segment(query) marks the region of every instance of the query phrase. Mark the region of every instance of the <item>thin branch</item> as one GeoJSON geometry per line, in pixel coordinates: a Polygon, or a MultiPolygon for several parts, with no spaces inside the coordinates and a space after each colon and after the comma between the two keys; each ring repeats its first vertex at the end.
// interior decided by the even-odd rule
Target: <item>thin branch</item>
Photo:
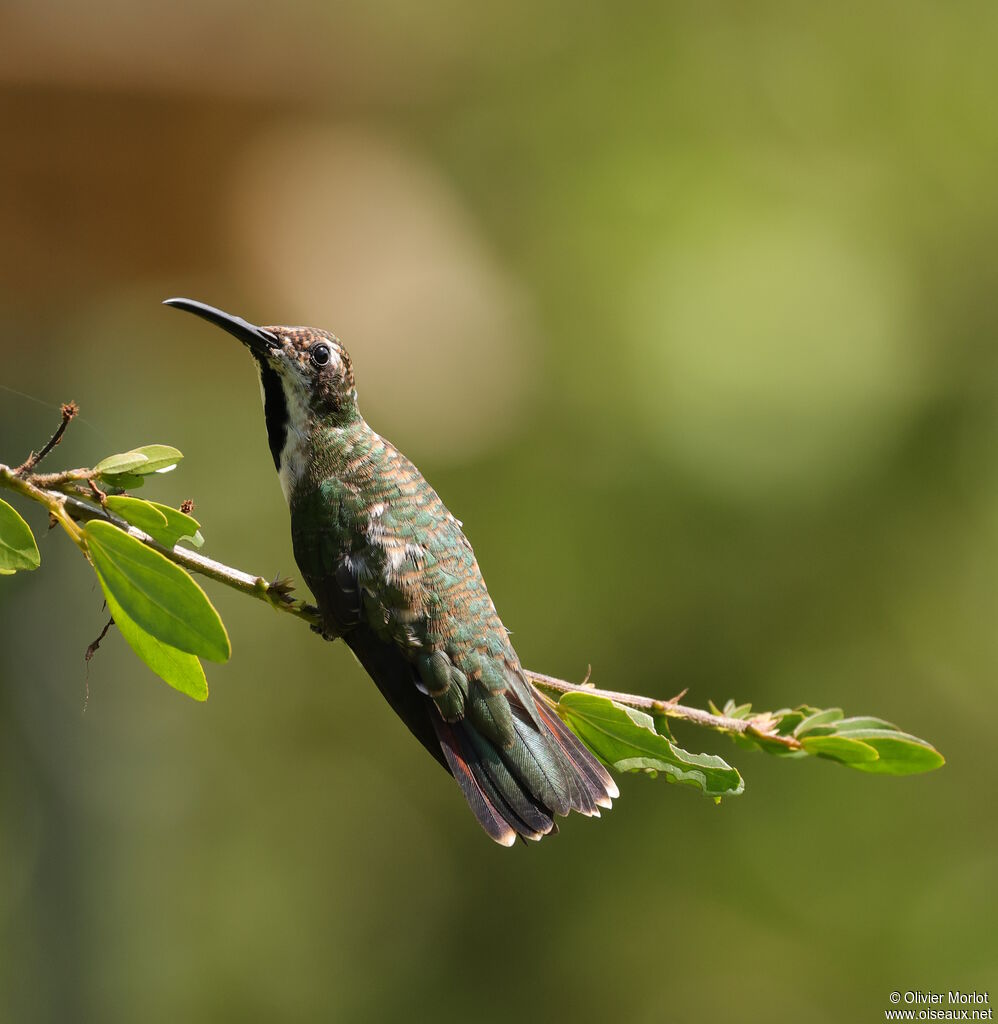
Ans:
{"type": "Polygon", "coordinates": [[[760,718],[738,719],[722,715],[717,715],[705,710],[680,704],[675,700],[664,700],[615,692],[594,687],[590,684],[575,684],[530,670],[524,669],[524,673],[533,684],[544,692],[558,694],[581,692],[607,698],[629,707],[660,714],[697,725],[729,733],[762,738],[771,743],[786,747],[790,752],[802,749],[798,740],[791,736],[784,736],[766,730],[760,718]]]}
{"type": "Polygon", "coordinates": [[[114,620],[112,616],[106,623],[99,634],[87,647],[84,657],[86,662],[89,663],[99,648],[110,628],[114,624],[114,620]]]}
{"type": "MultiPolygon", "coordinates": [[[[277,609],[293,615],[313,625],[321,625],[321,618],[315,606],[289,596],[286,581],[268,582],[263,576],[256,576],[228,566],[179,545],[169,548],[159,543],[143,531],[106,509],[74,496],[64,496],[65,505],[68,516],[78,521],[103,520],[113,524],[190,572],[197,573],[240,592],[257,598],[277,609]]],[[[0,466],[0,485],[4,482],[0,466]]]]}
{"type": "Polygon", "coordinates": [[[38,486],[44,488],[54,488],[77,482],[85,483],[89,480],[95,478],[94,470],[87,468],[78,468],[76,469],[47,474],[33,474],[30,479],[38,486]]]}
{"type": "Polygon", "coordinates": [[[68,425],[79,412],[79,408],[75,402],[70,401],[61,406],[62,421],[52,436],[39,452],[32,451],[27,460],[14,470],[15,475],[24,475],[30,472],[59,444],[68,425]]]}
{"type": "MultiPolygon", "coordinates": [[[[50,485],[72,487],[79,481],[89,481],[93,475],[91,470],[81,469],[66,473],[21,477],[4,465],[0,465],[0,484],[44,505],[72,535],[81,533],[75,523],[96,520],[108,521],[190,572],[202,575],[230,588],[263,601],[278,610],[289,614],[321,629],[322,619],[315,605],[289,597],[287,581],[268,582],[263,576],[250,574],[226,565],[178,545],[168,549],[143,531],[125,521],[106,508],[85,499],[77,487],[71,495],[48,489],[50,485]]],[[[574,683],[525,669],[525,676],[548,696],[576,692],[588,693],[607,698],[625,706],[662,715],[726,733],[761,739],[792,751],[801,750],[801,745],[794,737],[777,735],[769,729],[765,717],[738,719],[679,704],[677,699],[664,700],[594,688],[588,683],[574,683]]],[[[74,536],[78,544],[85,546],[74,536]]]]}
{"type": "Polygon", "coordinates": [[[86,551],[85,544],[82,538],[82,532],[67,509],[67,504],[71,499],[65,495],[39,487],[35,482],[39,477],[22,478],[16,471],[7,466],[0,464],[0,486],[13,490],[41,504],[48,510],[51,520],[63,527],[77,546],[86,551]]]}
{"type": "Polygon", "coordinates": [[[94,497],[95,497],[102,507],[106,506],[107,494],[97,484],[94,479],[91,478],[86,481],[89,488],[94,497]]]}

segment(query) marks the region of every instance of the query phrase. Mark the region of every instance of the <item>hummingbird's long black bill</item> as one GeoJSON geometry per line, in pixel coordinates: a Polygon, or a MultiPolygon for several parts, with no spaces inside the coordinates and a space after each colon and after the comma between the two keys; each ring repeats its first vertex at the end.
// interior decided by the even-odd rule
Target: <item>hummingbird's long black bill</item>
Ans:
{"type": "Polygon", "coordinates": [[[227,313],[219,309],[197,301],[185,298],[169,298],[163,304],[189,312],[221,328],[241,341],[254,352],[263,355],[280,346],[278,340],[272,333],[241,318],[227,313]]]}

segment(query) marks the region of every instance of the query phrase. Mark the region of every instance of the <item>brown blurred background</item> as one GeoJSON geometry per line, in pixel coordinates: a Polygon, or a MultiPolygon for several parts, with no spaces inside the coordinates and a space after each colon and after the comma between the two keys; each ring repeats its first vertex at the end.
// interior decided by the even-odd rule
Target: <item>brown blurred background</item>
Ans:
{"type": "Polygon", "coordinates": [[[879,1020],[891,989],[996,989],[995,722],[998,386],[996,32],[994,4],[700,5],[249,4],[218,0],[162,5],[5,0],[0,18],[0,461],[17,462],[49,435],[67,398],[83,407],[51,466],[84,464],[144,442],[176,443],[188,460],[149,495],[172,503],[193,495],[211,556],[265,575],[293,571],[286,512],[269,458],[253,368],[234,342],[158,305],[167,295],[191,295],[264,323],[312,323],[335,330],[353,352],[366,417],[414,458],[464,523],[526,665],[613,688],[776,707],[805,701],[884,716],[935,742],[950,760],[940,773],[912,779],[868,778],[825,763],[778,763],[687,731],[685,741],[721,752],[744,771],[747,794],[718,808],[689,791],[630,777],[605,821],[568,821],[556,840],[503,852],[480,835],[456,789],[405,732],[349,656],[257,604],[209,587],[233,637],[232,664],[208,667],[212,700],[198,707],[156,681],[112,633],[86,672],[82,654],[103,623],[100,597],[80,556],[32,510],[44,571],[0,582],[0,1016],[8,1021],[622,1020],[879,1020]]]}

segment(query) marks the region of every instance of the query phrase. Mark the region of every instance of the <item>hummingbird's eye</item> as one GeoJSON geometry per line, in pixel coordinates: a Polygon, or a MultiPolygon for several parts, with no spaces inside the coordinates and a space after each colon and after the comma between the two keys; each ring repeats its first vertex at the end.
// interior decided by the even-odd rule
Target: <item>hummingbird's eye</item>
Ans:
{"type": "Polygon", "coordinates": [[[331,355],[330,348],[324,344],[314,345],[310,350],[311,361],[316,365],[321,367],[327,365],[330,361],[331,355]]]}

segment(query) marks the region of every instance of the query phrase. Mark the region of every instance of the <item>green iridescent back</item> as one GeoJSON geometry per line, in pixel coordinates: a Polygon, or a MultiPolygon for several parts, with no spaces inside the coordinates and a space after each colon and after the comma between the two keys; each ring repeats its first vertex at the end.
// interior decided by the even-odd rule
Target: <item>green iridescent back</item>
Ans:
{"type": "Polygon", "coordinates": [[[321,607],[328,605],[336,632],[349,628],[351,614],[366,623],[379,638],[396,646],[416,668],[423,691],[431,696],[446,721],[459,721],[466,713],[487,736],[506,747],[514,740],[508,701],[500,694],[512,688],[532,710],[533,702],[522,676],[518,660],[488,592],[473,551],[459,524],[413,464],[360,419],[346,426],[322,430],[312,443],[314,457],[291,497],[292,527],[296,558],[321,607]]]}

